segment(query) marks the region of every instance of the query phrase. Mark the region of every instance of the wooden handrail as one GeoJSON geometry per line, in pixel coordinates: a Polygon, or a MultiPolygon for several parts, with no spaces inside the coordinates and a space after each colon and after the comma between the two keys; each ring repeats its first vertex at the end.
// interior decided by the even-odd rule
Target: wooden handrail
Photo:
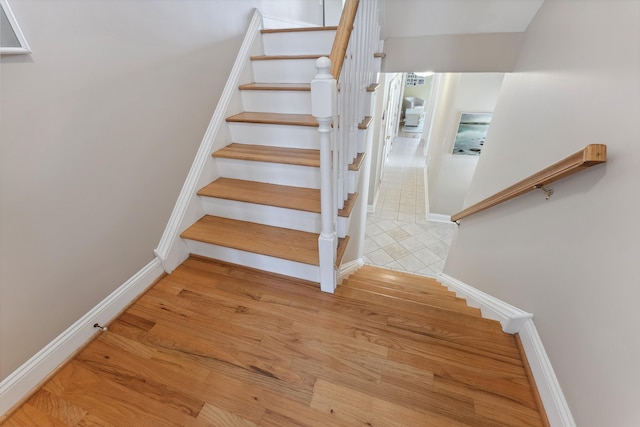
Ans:
{"type": "Polygon", "coordinates": [[[459,212],[451,217],[451,221],[456,221],[504,202],[538,188],[573,174],[594,165],[606,162],[606,145],[602,144],[590,144],[581,150],[551,165],[505,189],[459,212]]]}
{"type": "Polygon", "coordinates": [[[330,55],[330,59],[332,63],[331,73],[334,79],[338,80],[340,75],[345,56],[357,11],[359,0],[347,0],[342,12],[338,27],[330,55]]]}

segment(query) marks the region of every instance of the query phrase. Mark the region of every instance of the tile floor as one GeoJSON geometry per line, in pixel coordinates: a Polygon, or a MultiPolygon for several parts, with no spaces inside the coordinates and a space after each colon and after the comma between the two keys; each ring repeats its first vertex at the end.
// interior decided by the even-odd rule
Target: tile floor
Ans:
{"type": "Polygon", "coordinates": [[[364,263],[433,277],[441,273],[456,229],[456,224],[426,221],[424,169],[425,159],[423,152],[424,148],[420,138],[399,136],[395,138],[385,168],[374,213],[368,213],[367,218],[364,253],[364,263]]]}

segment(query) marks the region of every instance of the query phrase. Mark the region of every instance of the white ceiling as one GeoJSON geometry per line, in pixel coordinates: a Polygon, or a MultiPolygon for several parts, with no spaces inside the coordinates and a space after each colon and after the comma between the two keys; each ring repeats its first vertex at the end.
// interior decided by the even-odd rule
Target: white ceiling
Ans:
{"type": "Polygon", "coordinates": [[[385,37],[410,37],[430,35],[509,32],[524,32],[537,12],[544,0],[385,0],[386,4],[383,19],[383,31],[385,37]]]}

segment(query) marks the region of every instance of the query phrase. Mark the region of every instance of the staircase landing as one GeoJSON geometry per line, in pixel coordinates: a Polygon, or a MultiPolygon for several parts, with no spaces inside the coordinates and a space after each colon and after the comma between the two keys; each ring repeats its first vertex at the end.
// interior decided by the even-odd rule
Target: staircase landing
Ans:
{"type": "Polygon", "coordinates": [[[322,293],[314,283],[193,256],[151,288],[95,340],[40,388],[4,425],[146,425],[349,426],[353,425],[456,426],[543,426],[514,337],[502,332],[498,323],[480,318],[477,312],[467,311],[464,302],[432,280],[366,267],[352,275],[335,295],[322,293]]]}

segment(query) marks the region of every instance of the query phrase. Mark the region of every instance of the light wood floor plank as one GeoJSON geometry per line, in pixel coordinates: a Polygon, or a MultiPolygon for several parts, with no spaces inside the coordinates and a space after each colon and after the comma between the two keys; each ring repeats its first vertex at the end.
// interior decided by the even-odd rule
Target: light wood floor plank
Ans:
{"type": "Polygon", "coordinates": [[[420,426],[543,426],[526,372],[513,337],[502,332],[496,323],[456,309],[462,302],[438,290],[439,283],[420,284],[420,280],[408,275],[378,274],[384,281],[367,285],[367,278],[376,272],[368,268],[351,279],[376,292],[375,298],[361,292],[320,293],[317,284],[194,256],[155,285],[31,397],[2,426],[120,426],[124,425],[183,426],[347,426],[351,425],[420,426]],[[447,308],[429,308],[435,301],[455,302],[447,308]],[[409,301],[410,294],[420,295],[419,301],[409,301]]]}

